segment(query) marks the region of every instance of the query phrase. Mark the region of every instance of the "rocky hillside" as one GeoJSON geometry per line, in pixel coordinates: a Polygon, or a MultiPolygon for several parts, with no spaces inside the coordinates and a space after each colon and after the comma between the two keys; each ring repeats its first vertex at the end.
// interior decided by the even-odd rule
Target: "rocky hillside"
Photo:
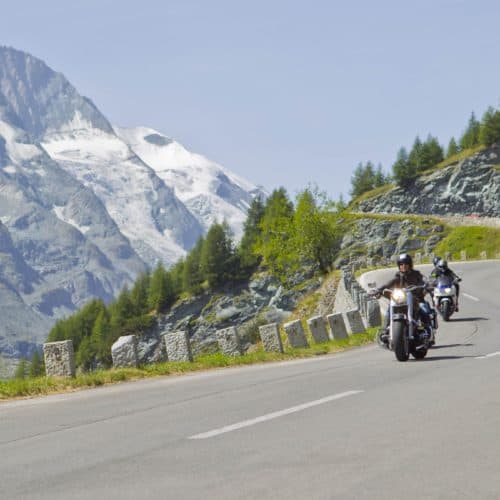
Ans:
{"type": "Polygon", "coordinates": [[[363,199],[355,203],[353,208],[362,212],[394,214],[453,215],[473,215],[500,218],[500,144],[496,144],[452,165],[431,172],[420,177],[411,188],[400,188],[396,187],[377,195],[363,199]]]}

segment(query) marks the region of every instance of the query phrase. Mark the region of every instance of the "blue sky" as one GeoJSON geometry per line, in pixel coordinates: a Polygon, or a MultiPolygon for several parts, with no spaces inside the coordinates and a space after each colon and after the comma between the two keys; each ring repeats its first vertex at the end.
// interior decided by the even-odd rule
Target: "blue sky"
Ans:
{"type": "Polygon", "coordinates": [[[349,198],[352,171],[360,161],[380,162],[388,172],[401,145],[410,148],[417,134],[423,139],[431,132],[445,147],[451,136],[460,137],[472,110],[479,118],[489,105],[500,106],[499,28],[500,2],[483,0],[350,1],[212,0],[153,1],[65,0],[2,2],[0,9],[0,43],[27,51],[65,75],[82,94],[90,97],[113,124],[124,126],[148,125],[267,189],[284,186],[292,197],[311,182],[327,192],[333,198],[349,198]]]}

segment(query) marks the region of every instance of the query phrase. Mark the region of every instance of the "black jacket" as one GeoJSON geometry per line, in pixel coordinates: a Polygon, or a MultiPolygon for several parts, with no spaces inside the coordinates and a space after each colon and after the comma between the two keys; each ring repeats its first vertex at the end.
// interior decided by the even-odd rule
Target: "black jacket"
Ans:
{"type": "MultiPolygon", "coordinates": [[[[402,273],[398,271],[392,279],[382,286],[378,288],[378,292],[382,293],[384,289],[392,289],[395,287],[406,287],[410,285],[425,285],[426,281],[420,271],[413,269],[405,273],[402,273]]],[[[424,300],[426,289],[418,289],[414,292],[414,296],[420,301],[424,300]]]]}
{"type": "Polygon", "coordinates": [[[435,267],[432,272],[431,271],[430,277],[436,280],[438,276],[443,275],[451,277],[451,279],[455,280],[459,280],[460,279],[450,268],[442,269],[444,268],[435,267]]]}

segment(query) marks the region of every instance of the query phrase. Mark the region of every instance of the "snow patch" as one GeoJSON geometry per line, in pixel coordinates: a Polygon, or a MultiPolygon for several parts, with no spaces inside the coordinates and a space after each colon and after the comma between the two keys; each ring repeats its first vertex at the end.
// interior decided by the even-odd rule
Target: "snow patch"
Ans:
{"type": "Polygon", "coordinates": [[[62,221],[75,227],[80,233],[84,234],[90,230],[92,228],[89,226],[81,226],[73,219],[64,216],[64,211],[65,207],[63,206],[56,206],[54,205],[52,209],[53,213],[62,221]]]}

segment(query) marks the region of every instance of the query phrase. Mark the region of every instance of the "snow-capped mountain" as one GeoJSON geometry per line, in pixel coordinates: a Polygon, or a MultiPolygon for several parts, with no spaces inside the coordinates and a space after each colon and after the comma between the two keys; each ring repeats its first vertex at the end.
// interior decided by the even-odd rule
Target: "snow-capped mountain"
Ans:
{"type": "Polygon", "coordinates": [[[221,222],[224,218],[231,228],[237,240],[242,236],[242,227],[246,216],[246,212],[253,198],[257,195],[264,195],[263,191],[259,188],[214,162],[201,155],[189,151],[176,141],[163,135],[154,129],[144,127],[128,128],[114,127],[115,132],[131,149],[140,158],[148,165],[152,167],[157,175],[168,185],[173,187],[176,195],[196,217],[206,231],[214,221],[221,222]]]}
{"type": "Polygon", "coordinates": [[[168,266],[184,255],[215,220],[227,220],[236,236],[240,237],[246,210],[255,195],[265,195],[262,190],[202,156],[189,152],[178,143],[151,129],[143,127],[128,129],[114,127],[89,99],[81,96],[62,74],[53,71],[41,61],[28,54],[0,46],[0,294],[9,293],[9,305],[17,301],[19,307],[0,319],[0,352],[19,354],[18,340],[43,341],[55,319],[79,307],[95,296],[109,301],[127,283],[131,283],[139,273],[161,260],[168,266]],[[21,325],[21,317],[32,319],[21,325]]]}

